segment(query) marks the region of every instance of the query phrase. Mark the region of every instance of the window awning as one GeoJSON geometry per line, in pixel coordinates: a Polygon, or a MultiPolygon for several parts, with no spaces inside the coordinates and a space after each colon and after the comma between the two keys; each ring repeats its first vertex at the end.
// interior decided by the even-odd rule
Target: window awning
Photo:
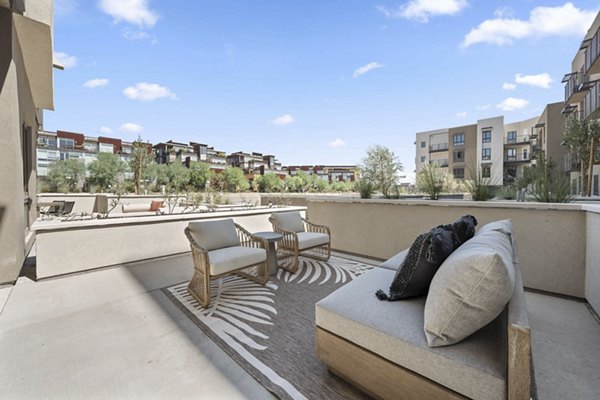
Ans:
{"type": "Polygon", "coordinates": [[[51,31],[49,26],[18,14],[13,14],[13,21],[18,41],[23,58],[24,66],[30,86],[34,104],[36,108],[54,110],[53,99],[53,61],[51,31]]]}

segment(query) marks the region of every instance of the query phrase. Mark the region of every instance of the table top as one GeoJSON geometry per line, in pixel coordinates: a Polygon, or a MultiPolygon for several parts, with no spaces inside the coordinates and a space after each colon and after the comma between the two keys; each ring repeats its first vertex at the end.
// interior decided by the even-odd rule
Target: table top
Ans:
{"type": "Polygon", "coordinates": [[[253,235],[264,239],[270,242],[273,241],[277,241],[282,239],[283,235],[279,233],[270,231],[265,231],[261,232],[256,232],[251,235],[253,235]]]}

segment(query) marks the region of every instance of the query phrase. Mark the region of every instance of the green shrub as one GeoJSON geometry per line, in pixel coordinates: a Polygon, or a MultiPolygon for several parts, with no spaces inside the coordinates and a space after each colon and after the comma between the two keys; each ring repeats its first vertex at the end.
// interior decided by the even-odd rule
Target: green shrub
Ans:
{"type": "Polygon", "coordinates": [[[446,175],[437,164],[428,164],[423,166],[416,176],[416,186],[419,191],[428,195],[433,200],[437,200],[444,189],[447,179],[446,175]]]}
{"type": "Polygon", "coordinates": [[[373,193],[375,192],[375,184],[365,179],[356,182],[354,186],[355,190],[359,192],[361,198],[366,199],[371,198],[373,193]]]}

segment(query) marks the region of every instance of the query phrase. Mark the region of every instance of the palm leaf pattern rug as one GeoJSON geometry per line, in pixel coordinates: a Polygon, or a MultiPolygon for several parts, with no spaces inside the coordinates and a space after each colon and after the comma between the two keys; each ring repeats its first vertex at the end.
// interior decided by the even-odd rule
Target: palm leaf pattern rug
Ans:
{"type": "Polygon", "coordinates": [[[196,300],[187,293],[187,282],[161,289],[199,328],[267,389],[279,397],[286,399],[360,399],[366,397],[344,381],[327,372],[326,367],[317,358],[315,352],[315,303],[325,297],[338,288],[373,268],[373,266],[337,257],[331,257],[329,261],[323,262],[301,257],[299,270],[294,275],[280,268],[264,286],[239,276],[229,276],[211,281],[212,299],[208,308],[202,308],[196,300]]]}

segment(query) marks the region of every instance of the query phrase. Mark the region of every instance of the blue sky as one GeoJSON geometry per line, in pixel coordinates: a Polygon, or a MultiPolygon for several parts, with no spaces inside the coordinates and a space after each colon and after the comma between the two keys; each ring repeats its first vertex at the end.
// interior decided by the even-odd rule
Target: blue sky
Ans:
{"type": "Polygon", "coordinates": [[[398,155],[408,173],[414,169],[414,140],[415,132],[474,123],[475,119],[505,114],[506,123],[537,116],[546,104],[564,99],[561,81],[600,5],[600,1],[522,1],[430,0],[397,1],[339,0],[318,1],[298,0],[265,1],[201,0],[55,0],[55,56],[65,64],[65,71],[55,70],[55,111],[45,113],[44,130],[64,130],[133,140],[139,135],[154,143],[167,140],[204,142],[226,152],[253,151],[274,154],[285,164],[358,164],[371,144],[388,146],[398,155]]]}

